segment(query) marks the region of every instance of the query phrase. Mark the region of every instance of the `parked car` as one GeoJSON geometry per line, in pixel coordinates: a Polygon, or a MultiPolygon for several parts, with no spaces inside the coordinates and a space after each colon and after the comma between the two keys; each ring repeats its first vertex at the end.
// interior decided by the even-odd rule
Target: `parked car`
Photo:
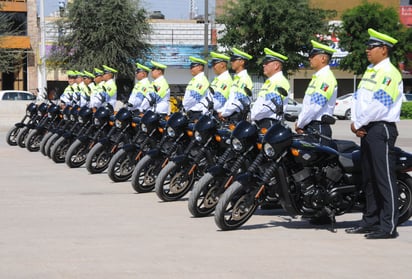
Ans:
{"type": "Polygon", "coordinates": [[[403,102],[411,102],[412,100],[412,93],[404,93],[403,100],[403,102]]]}
{"type": "Polygon", "coordinates": [[[292,99],[288,99],[288,103],[286,107],[285,114],[289,114],[295,120],[297,119],[302,109],[302,104],[292,99]]]}
{"type": "Polygon", "coordinates": [[[4,90],[0,91],[0,100],[3,101],[10,101],[21,100],[23,101],[36,100],[36,96],[30,92],[29,91],[13,90],[4,90]]]}
{"type": "Polygon", "coordinates": [[[353,93],[349,93],[344,95],[337,98],[336,101],[334,112],[333,114],[339,119],[351,119],[351,107],[352,105],[353,93]]]}

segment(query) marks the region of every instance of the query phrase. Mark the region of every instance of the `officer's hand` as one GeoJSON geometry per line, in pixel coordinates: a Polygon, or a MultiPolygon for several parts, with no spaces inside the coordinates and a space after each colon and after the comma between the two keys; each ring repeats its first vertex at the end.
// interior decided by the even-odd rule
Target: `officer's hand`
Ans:
{"type": "Polygon", "coordinates": [[[304,132],[304,130],[298,127],[296,122],[295,125],[295,130],[297,134],[303,134],[304,132]]]}
{"type": "Polygon", "coordinates": [[[351,131],[356,134],[356,136],[361,138],[365,136],[367,133],[365,129],[364,128],[356,129],[354,125],[354,123],[352,123],[351,126],[351,131]]]}

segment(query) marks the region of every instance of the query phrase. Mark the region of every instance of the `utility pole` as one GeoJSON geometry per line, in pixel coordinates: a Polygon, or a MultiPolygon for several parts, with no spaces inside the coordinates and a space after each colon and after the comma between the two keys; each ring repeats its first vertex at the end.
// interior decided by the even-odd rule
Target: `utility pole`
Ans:
{"type": "MultiPolygon", "coordinates": [[[[40,0],[40,34],[41,38],[40,43],[40,55],[39,60],[40,62],[39,66],[38,83],[39,92],[40,94],[44,93],[43,91],[47,86],[46,69],[45,52],[45,33],[46,35],[45,29],[44,8],[44,0],[40,0]]],[[[42,95],[37,97],[39,100],[39,97],[42,98],[44,97],[42,95]]]]}
{"type": "MultiPolygon", "coordinates": [[[[209,14],[208,7],[208,0],[205,0],[204,13],[204,54],[206,55],[209,53],[208,48],[208,43],[209,39],[208,30],[209,14]]],[[[204,72],[206,76],[207,78],[208,76],[208,65],[205,66],[204,72]]]]}

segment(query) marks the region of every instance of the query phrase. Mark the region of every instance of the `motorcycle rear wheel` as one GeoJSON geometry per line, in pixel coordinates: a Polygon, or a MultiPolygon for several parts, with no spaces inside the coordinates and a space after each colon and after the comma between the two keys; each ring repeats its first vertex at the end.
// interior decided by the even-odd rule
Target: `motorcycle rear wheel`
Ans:
{"type": "Polygon", "coordinates": [[[70,146],[66,154],[65,159],[66,165],[71,168],[77,168],[81,166],[85,163],[88,152],[88,142],[83,142],[77,139],[70,145],[70,146]]]}
{"type": "Polygon", "coordinates": [[[35,152],[39,151],[40,147],[40,143],[44,135],[44,133],[36,129],[33,129],[28,135],[26,141],[26,148],[31,152],[35,152]]]}
{"type": "Polygon", "coordinates": [[[255,191],[247,191],[247,188],[240,183],[235,181],[224,193],[221,197],[216,207],[214,219],[217,226],[222,230],[233,230],[238,228],[250,219],[250,218],[256,210],[258,206],[258,204],[255,199],[255,191]]]}
{"type": "Polygon", "coordinates": [[[146,155],[138,162],[133,172],[131,182],[134,190],[139,193],[144,193],[152,191],[155,187],[155,183],[159,173],[160,165],[160,161],[155,161],[151,156],[146,155]]]}
{"type": "Polygon", "coordinates": [[[189,175],[189,168],[180,164],[176,164],[176,163],[172,161],[167,164],[159,173],[155,183],[155,190],[158,197],[162,200],[166,202],[172,201],[176,201],[184,196],[189,192],[193,185],[195,176],[196,170],[189,175]]]}
{"type": "Polygon", "coordinates": [[[123,149],[117,151],[116,153],[111,159],[108,166],[108,175],[110,179],[114,182],[123,182],[128,180],[132,175],[132,173],[135,167],[135,164],[131,157],[132,157],[130,153],[128,153],[123,149]]]}
{"type": "Polygon", "coordinates": [[[15,126],[10,129],[9,130],[6,136],[6,140],[9,145],[12,146],[16,146],[17,144],[17,138],[21,128],[15,126]]]}
{"type": "Polygon", "coordinates": [[[188,204],[188,208],[193,217],[202,217],[209,216],[215,209],[218,203],[220,195],[224,191],[222,183],[224,182],[222,178],[217,178],[213,177],[211,173],[205,173],[194,185],[189,197],[188,204]]]}
{"type": "Polygon", "coordinates": [[[86,159],[86,167],[89,172],[89,173],[94,174],[101,173],[107,169],[109,163],[112,156],[111,152],[110,154],[109,146],[103,145],[102,143],[98,143],[93,146],[93,147],[89,152],[86,159]]]}
{"type": "Polygon", "coordinates": [[[407,174],[403,174],[397,177],[398,193],[398,204],[399,212],[398,225],[399,225],[409,220],[412,215],[412,178],[407,174]]]}

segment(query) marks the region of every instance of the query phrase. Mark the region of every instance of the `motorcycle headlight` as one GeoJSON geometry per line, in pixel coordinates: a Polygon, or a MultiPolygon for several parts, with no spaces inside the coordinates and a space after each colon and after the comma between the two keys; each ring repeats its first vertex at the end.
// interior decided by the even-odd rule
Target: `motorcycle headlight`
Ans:
{"type": "Polygon", "coordinates": [[[99,119],[98,118],[94,118],[94,124],[97,126],[101,124],[99,119]]]}
{"type": "Polygon", "coordinates": [[[117,128],[121,128],[122,126],[122,122],[120,120],[116,119],[115,121],[115,125],[117,128]]]}
{"type": "Polygon", "coordinates": [[[197,131],[195,131],[195,139],[200,142],[202,141],[202,137],[200,133],[197,131]]]}
{"type": "Polygon", "coordinates": [[[265,155],[269,157],[269,158],[273,158],[275,155],[275,151],[273,147],[268,143],[265,143],[263,147],[263,148],[265,155]]]}
{"type": "Polygon", "coordinates": [[[141,130],[146,133],[147,133],[148,130],[146,124],[142,123],[141,126],[141,130]]]}
{"type": "Polygon", "coordinates": [[[234,150],[238,151],[242,150],[243,146],[240,140],[236,138],[233,138],[231,143],[234,150]]]}
{"type": "Polygon", "coordinates": [[[167,132],[168,136],[173,138],[177,135],[176,134],[173,128],[172,127],[168,127],[167,130],[167,132]]]}

